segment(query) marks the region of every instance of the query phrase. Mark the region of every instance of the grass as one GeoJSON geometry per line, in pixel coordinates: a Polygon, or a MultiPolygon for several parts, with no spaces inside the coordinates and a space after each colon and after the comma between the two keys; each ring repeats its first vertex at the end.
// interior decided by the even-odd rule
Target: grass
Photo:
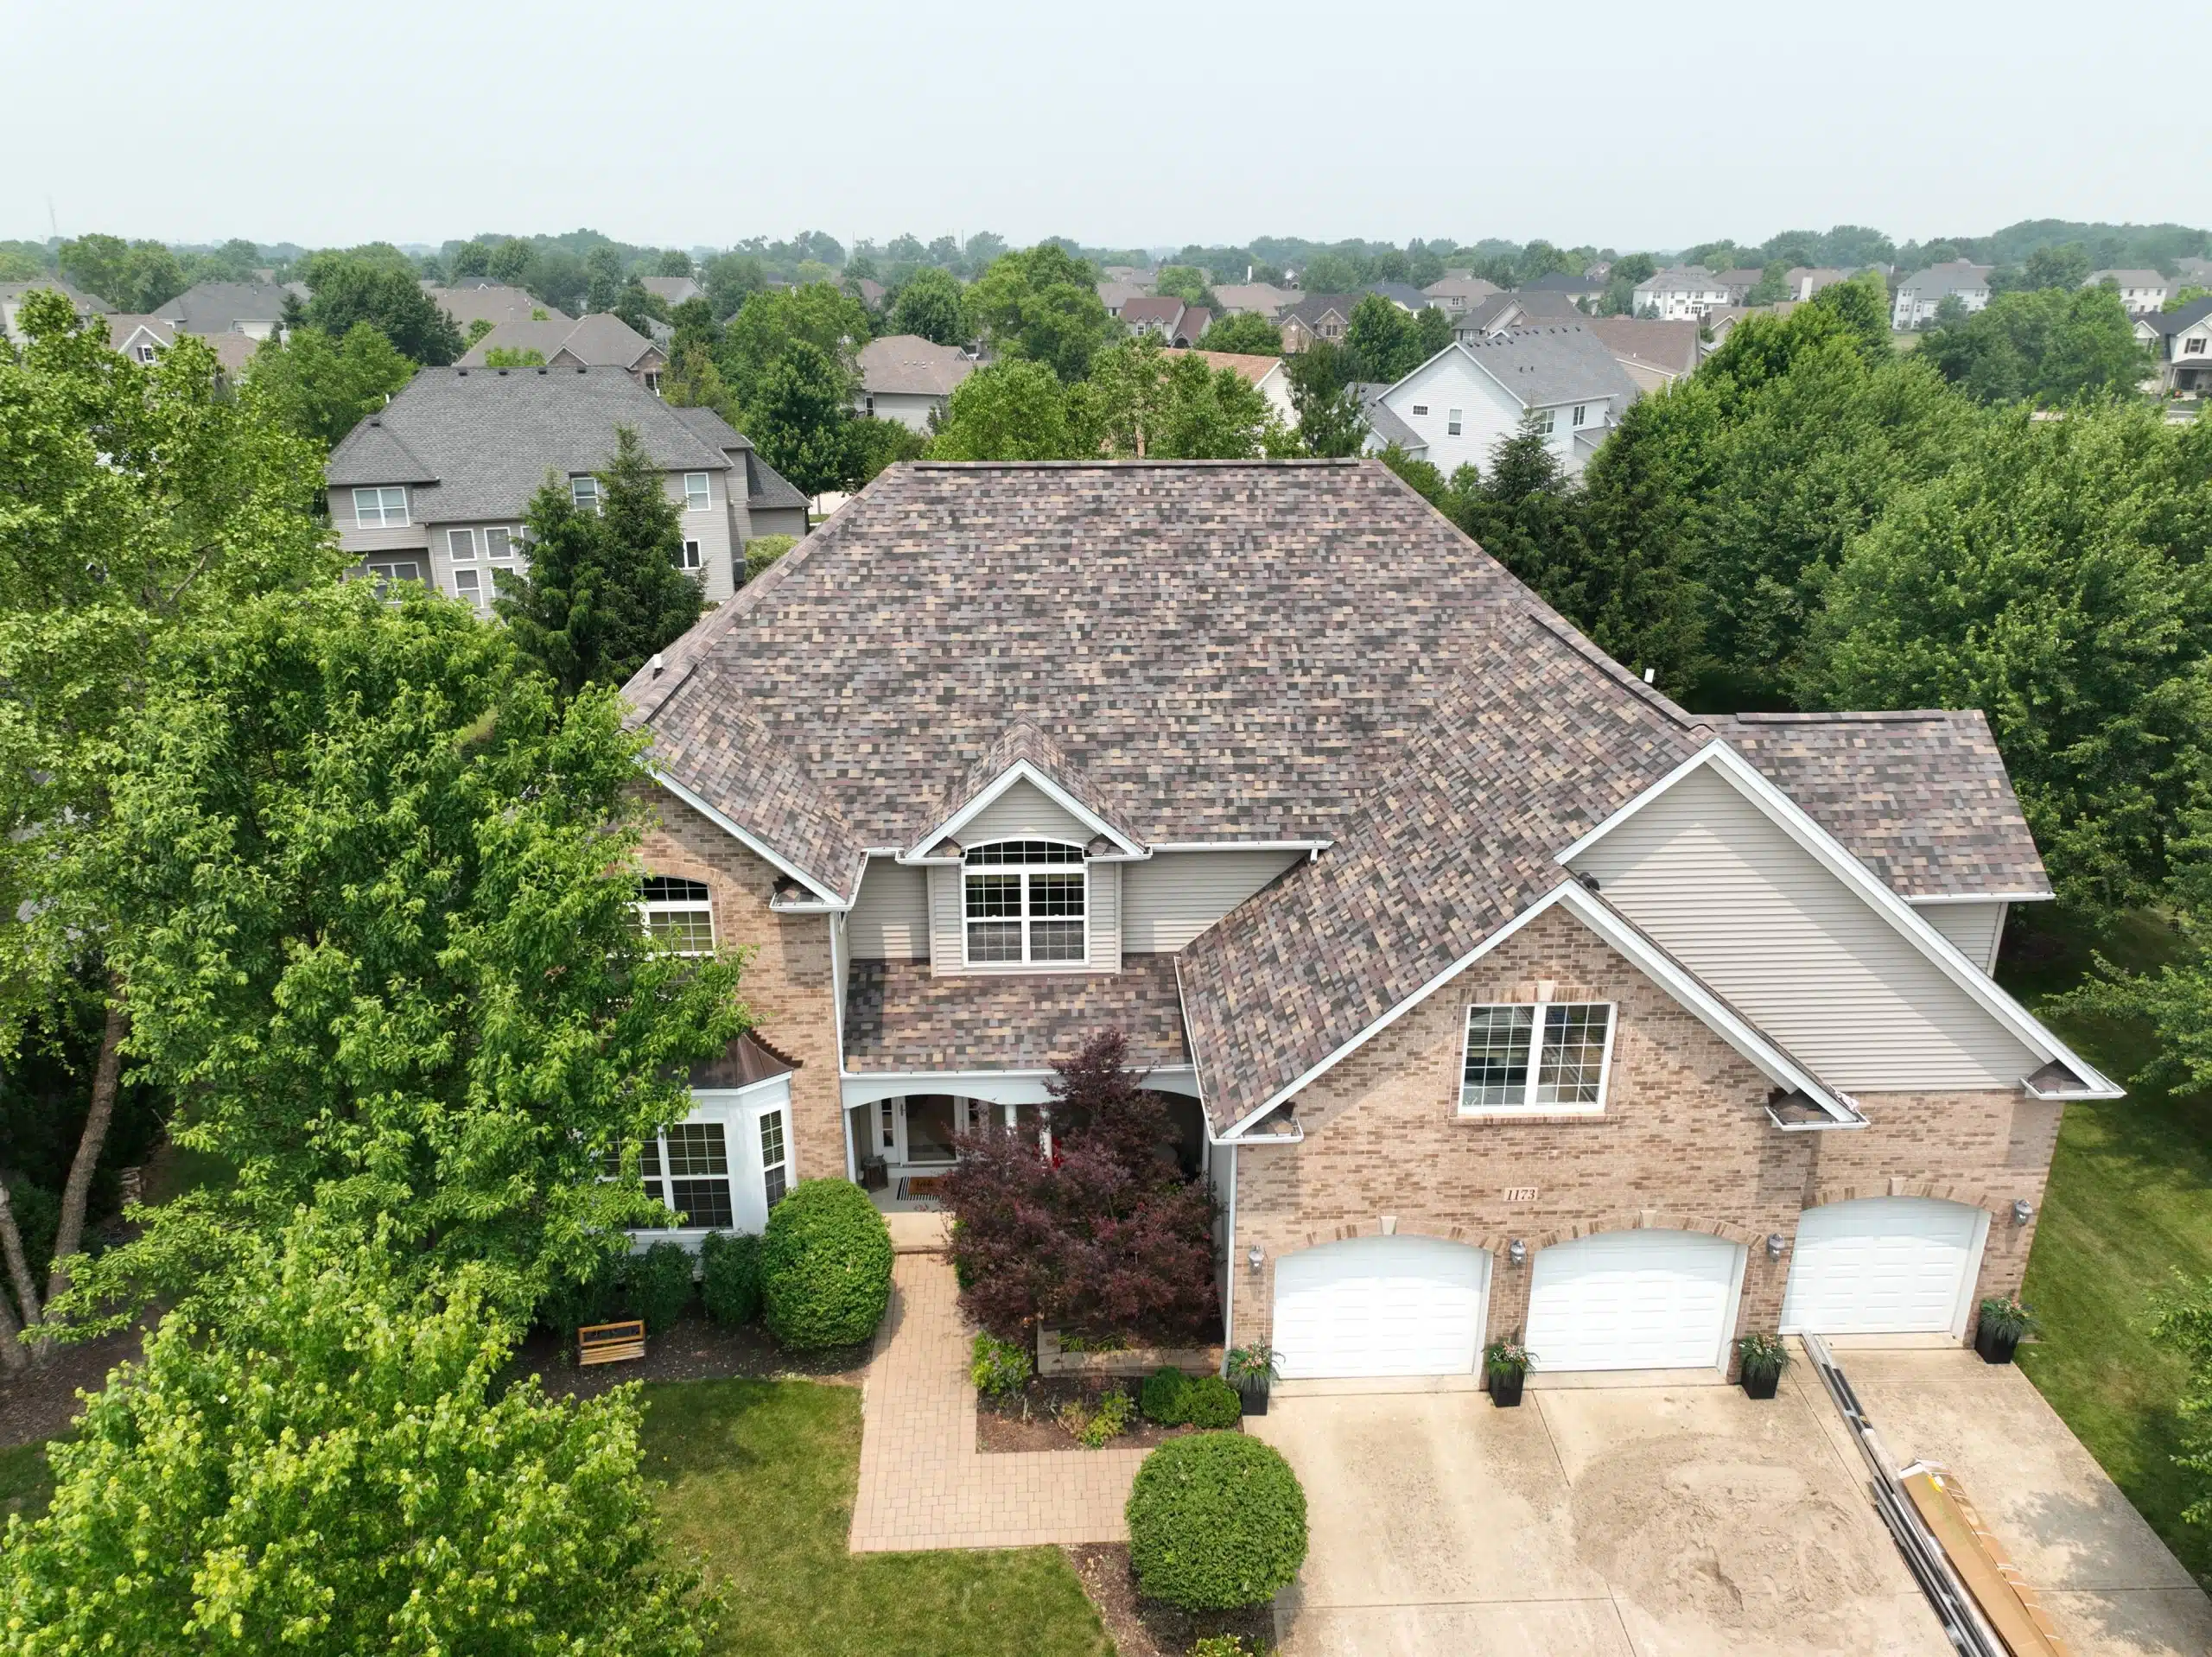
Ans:
{"type": "Polygon", "coordinates": [[[730,1380],[648,1386],[645,1432],[645,1472],[658,1486],[668,1539],[677,1551],[699,1557],[728,1601],[715,1653],[747,1657],[1109,1657],[1113,1648],[1065,1557],[1058,1549],[851,1555],[846,1546],[857,1476],[861,1428],[860,1392],[851,1387],[807,1382],[730,1380]]]}
{"type": "MultiPolygon", "coordinates": [[[[2126,1100],[2067,1107],[2023,1296],[2041,1321],[2040,1336],[2018,1355],[2025,1372],[2128,1498],[2198,1579],[2212,1585],[2212,1529],[2184,1522],[2180,1513],[2197,1492],[2172,1459],[2184,1441],[2176,1405],[2186,1382],[2186,1365],[2148,1336],[2152,1297],[2174,1285],[2176,1272],[2212,1279],[2212,1100],[2130,1081],[2126,1100]]],[[[2044,1011],[2054,1027],[2107,1074],[2123,1081],[2139,1072],[2157,1051],[2152,1031],[2138,1022],[2044,1011]]],[[[2048,933],[2057,950],[2031,968],[2006,964],[1999,975],[2031,1005],[2078,981],[2088,968],[2089,941],[2063,926],[2048,933]]],[[[2139,917],[2101,945],[2107,957],[2131,968],[2153,967],[2171,954],[2172,938],[2154,919],[2139,917]]]]}
{"type": "Polygon", "coordinates": [[[4,1531],[6,1515],[20,1512],[26,1519],[35,1517],[43,1511],[52,1494],[52,1478],[43,1443],[0,1448],[0,1533],[4,1531]]]}

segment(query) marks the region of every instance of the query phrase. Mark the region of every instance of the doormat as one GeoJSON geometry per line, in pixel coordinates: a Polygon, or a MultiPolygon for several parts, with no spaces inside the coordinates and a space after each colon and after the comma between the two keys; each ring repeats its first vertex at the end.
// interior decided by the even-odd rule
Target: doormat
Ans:
{"type": "Polygon", "coordinates": [[[899,1183],[899,1197],[901,1200],[934,1197],[943,1179],[943,1176],[910,1176],[902,1178],[899,1183]]]}

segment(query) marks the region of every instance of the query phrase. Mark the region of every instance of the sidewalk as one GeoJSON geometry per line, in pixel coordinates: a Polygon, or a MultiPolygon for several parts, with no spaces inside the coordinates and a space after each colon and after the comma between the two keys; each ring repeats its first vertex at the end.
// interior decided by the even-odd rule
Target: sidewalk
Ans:
{"type": "Polygon", "coordinates": [[[902,1253],[896,1258],[892,1302],[863,1385],[864,1430],[849,1547],[853,1552],[1106,1542],[1127,1540],[1122,1510],[1143,1451],[1135,1450],[982,1454],[976,1448],[975,1392],[967,1377],[970,1335],[959,1318],[953,1268],[943,1255],[902,1253]]]}

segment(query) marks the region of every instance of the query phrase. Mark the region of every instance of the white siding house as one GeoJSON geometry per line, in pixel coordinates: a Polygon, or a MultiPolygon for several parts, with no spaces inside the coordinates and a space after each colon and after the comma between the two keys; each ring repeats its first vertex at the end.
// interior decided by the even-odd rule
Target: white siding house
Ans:
{"type": "Polygon", "coordinates": [[[1670,321],[1701,318],[1712,308],[1732,302],[1732,290],[1723,278],[1702,266],[1693,265],[1661,270],[1632,290],[1632,302],[1635,315],[1670,321]]]}
{"type": "Polygon", "coordinates": [[[1904,279],[1898,286],[1893,308],[1892,327],[1901,331],[1924,327],[1932,322],[1943,299],[1956,296],[1969,314],[1986,308],[1992,296],[1989,283],[1991,267],[1978,266],[1962,259],[1936,264],[1904,279]]]}
{"type": "Polygon", "coordinates": [[[1567,473],[1578,475],[1597,447],[1640,393],[1604,342],[1583,325],[1561,324],[1473,338],[1463,336],[1374,399],[1387,418],[1370,414],[1370,448],[1378,450],[1391,440],[1449,474],[1465,463],[1486,467],[1497,442],[1518,431],[1524,416],[1533,414],[1548,425],[1550,443],[1567,473]]]}

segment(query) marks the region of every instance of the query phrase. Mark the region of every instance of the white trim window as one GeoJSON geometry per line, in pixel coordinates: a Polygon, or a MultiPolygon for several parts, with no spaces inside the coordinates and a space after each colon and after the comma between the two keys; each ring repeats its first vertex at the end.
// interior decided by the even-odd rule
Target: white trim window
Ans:
{"type": "Polygon", "coordinates": [[[1532,429],[1539,435],[1548,436],[1554,433],[1556,411],[1551,408],[1533,411],[1532,429]]]}
{"type": "Polygon", "coordinates": [[[1414,404],[1411,408],[1412,416],[1425,416],[1429,413],[1429,405],[1422,404],[1414,404]]]}
{"type": "Polygon", "coordinates": [[[457,564],[475,562],[477,555],[477,544],[475,530],[468,528],[448,529],[448,553],[451,562],[457,564]]]}
{"type": "Polygon", "coordinates": [[[683,479],[686,511],[691,512],[705,512],[711,510],[711,495],[709,475],[702,472],[684,473],[683,479]]]}
{"type": "Polygon", "coordinates": [[[645,1140],[640,1148],[641,1182],[647,1195],[677,1212],[676,1228],[729,1230],[734,1227],[735,1206],[732,1190],[726,1125],[719,1121],[693,1121],[671,1125],[658,1139],[645,1140]]]}
{"type": "Polygon", "coordinates": [[[1575,405],[1573,411],[1572,425],[1579,429],[1586,423],[1587,405],[1575,405]]]}
{"type": "Polygon", "coordinates": [[[352,491],[357,527],[363,529],[406,527],[410,524],[405,486],[356,487],[352,491]]]}
{"type": "Polygon", "coordinates": [[[696,575],[702,571],[702,544],[697,539],[686,539],[682,542],[676,561],[677,568],[696,575]]]}
{"type": "Polygon", "coordinates": [[[657,397],[660,395],[661,383],[661,373],[658,371],[647,370],[643,373],[643,384],[649,391],[657,397]]]}
{"type": "Polygon", "coordinates": [[[1615,1022],[1613,1004],[1545,1002],[1472,1006],[1469,1007],[1459,1105],[1461,1114],[1595,1114],[1604,1110],[1615,1022]]]}
{"type": "Polygon", "coordinates": [[[421,582],[421,565],[414,560],[372,560],[365,566],[370,579],[374,582],[377,595],[389,603],[398,604],[400,596],[392,590],[400,582],[421,582]]]}
{"type": "Polygon", "coordinates": [[[482,581],[482,572],[473,567],[455,568],[452,573],[454,597],[467,602],[480,613],[487,609],[487,601],[482,581]]]}
{"type": "Polygon", "coordinates": [[[1456,408],[1448,409],[1446,417],[1447,435],[1454,436],[1461,435],[1463,432],[1463,409],[1456,408]]]}
{"type": "Polygon", "coordinates": [[[964,853],[963,886],[965,956],[969,966],[1081,965],[1087,960],[1087,873],[1081,847],[1058,841],[1021,840],[1000,841],[971,848],[964,853]]]}
{"type": "Polygon", "coordinates": [[[593,473],[574,474],[569,479],[572,503],[578,511],[597,513],[601,511],[601,499],[598,479],[593,473]]]}
{"type": "Polygon", "coordinates": [[[788,1162],[785,1113],[782,1107],[764,1111],[759,1119],[763,1188],[766,1206],[772,1210],[785,1194],[788,1188],[788,1162]]]}
{"type": "Polygon", "coordinates": [[[484,530],[486,556],[492,562],[512,562],[515,536],[508,526],[491,526],[484,530]]]}
{"type": "Polygon", "coordinates": [[[715,947],[711,893],[705,883],[677,877],[649,876],[641,882],[639,908],[645,930],[656,944],[673,954],[698,956],[713,955],[715,947]]]}

